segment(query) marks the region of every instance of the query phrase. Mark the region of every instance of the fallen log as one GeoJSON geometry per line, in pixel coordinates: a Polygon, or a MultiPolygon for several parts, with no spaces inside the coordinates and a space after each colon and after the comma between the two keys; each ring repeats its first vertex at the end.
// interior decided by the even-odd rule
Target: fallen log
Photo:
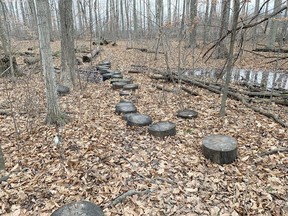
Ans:
{"type": "Polygon", "coordinates": [[[91,62],[93,58],[95,58],[100,52],[100,50],[98,46],[96,49],[91,51],[92,52],[88,54],[83,56],[82,59],[83,62],[91,62]]]}
{"type": "MultiPolygon", "coordinates": [[[[246,98],[243,97],[236,93],[229,91],[228,92],[228,97],[237,100],[241,102],[247,107],[267,117],[272,119],[283,127],[288,127],[288,123],[285,122],[280,119],[275,115],[264,110],[260,108],[255,107],[248,103],[246,98]]],[[[176,75],[171,75],[172,74],[169,75],[171,79],[177,80],[181,79],[182,82],[185,83],[194,85],[208,90],[215,93],[220,94],[221,94],[221,91],[214,88],[210,86],[208,86],[202,83],[195,80],[190,79],[186,77],[180,77],[176,75]]],[[[160,73],[161,75],[165,75],[165,73],[160,73]]]]}
{"type": "Polygon", "coordinates": [[[194,96],[198,96],[198,93],[194,92],[191,90],[185,87],[181,87],[182,90],[189,94],[194,96]]]}
{"type": "Polygon", "coordinates": [[[277,49],[269,48],[265,47],[267,48],[257,48],[251,51],[258,52],[267,52],[282,53],[288,53],[288,49],[283,49],[281,48],[277,49]]]}
{"type": "MultiPolygon", "coordinates": [[[[132,47],[128,47],[125,49],[129,50],[134,49],[132,50],[136,50],[147,53],[155,53],[157,52],[155,51],[149,50],[146,48],[138,48],[134,47],[136,48],[132,47]]],[[[162,54],[164,54],[164,52],[157,51],[159,52],[156,53],[162,54]]]]}

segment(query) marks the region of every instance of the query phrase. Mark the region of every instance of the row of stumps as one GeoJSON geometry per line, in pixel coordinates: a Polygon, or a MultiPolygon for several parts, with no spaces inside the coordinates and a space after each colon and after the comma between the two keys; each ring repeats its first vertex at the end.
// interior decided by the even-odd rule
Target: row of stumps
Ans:
{"type": "MultiPolygon", "coordinates": [[[[121,100],[115,107],[115,113],[121,115],[127,123],[127,126],[134,126],[143,127],[148,126],[148,131],[152,136],[163,138],[166,136],[172,136],[176,135],[176,124],[169,121],[161,121],[153,124],[152,118],[149,115],[137,113],[137,109],[133,102],[125,100],[121,100]]],[[[228,164],[233,162],[237,156],[237,142],[233,137],[222,135],[208,135],[202,139],[202,152],[205,157],[215,163],[220,164],[228,164]]],[[[120,72],[111,70],[111,62],[107,61],[104,61],[97,65],[97,69],[100,73],[102,75],[103,81],[110,80],[113,90],[120,90],[119,95],[122,96],[128,96],[134,93],[140,87],[136,84],[132,83],[131,79],[125,79],[120,72]]],[[[64,205],[51,214],[51,216],[85,215],[88,216],[104,216],[102,209],[94,203],[87,201],[80,201],[64,205]]],[[[190,109],[185,109],[177,112],[177,117],[185,119],[196,119],[199,113],[190,109]]]]}

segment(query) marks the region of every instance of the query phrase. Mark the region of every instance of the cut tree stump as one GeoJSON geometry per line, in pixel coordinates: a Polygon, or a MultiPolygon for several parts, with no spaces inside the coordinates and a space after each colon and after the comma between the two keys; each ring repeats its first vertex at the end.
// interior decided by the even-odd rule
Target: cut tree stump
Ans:
{"type": "Polygon", "coordinates": [[[149,126],[148,131],[153,136],[162,138],[166,136],[172,136],[176,135],[176,124],[168,121],[160,121],[162,122],[155,123],[149,126]]]}
{"type": "Polygon", "coordinates": [[[112,84],[116,82],[126,82],[124,83],[128,84],[132,83],[132,80],[128,79],[113,79],[109,82],[112,84]]]}
{"type": "Polygon", "coordinates": [[[202,141],[202,150],[205,157],[213,162],[221,165],[223,164],[227,164],[231,163],[236,159],[237,155],[237,140],[229,136],[221,135],[210,135],[205,137],[204,137],[202,141]]]}
{"type": "Polygon", "coordinates": [[[111,79],[111,77],[115,74],[111,73],[105,73],[103,74],[102,75],[103,81],[111,79]]]}
{"type": "Polygon", "coordinates": [[[69,94],[70,90],[69,87],[59,84],[57,84],[57,93],[62,96],[69,94]]]}
{"type": "Polygon", "coordinates": [[[129,115],[126,119],[128,127],[129,126],[138,126],[142,127],[143,126],[147,126],[151,124],[152,122],[152,118],[150,116],[142,114],[137,113],[129,115]]]}
{"type": "Polygon", "coordinates": [[[94,58],[100,53],[100,49],[99,48],[95,48],[97,49],[90,51],[92,52],[88,54],[83,56],[82,59],[83,62],[91,62],[93,58],[94,58]]]}
{"type": "Polygon", "coordinates": [[[185,110],[181,110],[177,112],[177,117],[180,117],[186,119],[190,119],[197,118],[198,114],[199,113],[193,110],[187,109],[183,109],[185,110]]]}
{"type": "Polygon", "coordinates": [[[123,87],[124,86],[128,84],[125,82],[120,82],[122,81],[118,82],[114,82],[112,85],[112,87],[114,90],[118,89],[122,89],[123,87]]]}
{"type": "Polygon", "coordinates": [[[108,66],[110,69],[111,65],[111,62],[107,60],[101,62],[97,65],[102,66],[108,66]]]}
{"type": "Polygon", "coordinates": [[[123,79],[123,75],[121,74],[116,74],[114,73],[111,78],[114,79],[114,78],[117,79],[123,79]]]}
{"type": "Polygon", "coordinates": [[[137,108],[136,107],[133,103],[129,102],[120,102],[116,105],[115,110],[115,112],[118,114],[122,114],[133,113],[137,112],[137,108]]]}
{"type": "Polygon", "coordinates": [[[76,202],[68,204],[67,204],[61,207],[52,213],[51,216],[74,216],[78,215],[93,216],[104,216],[104,213],[101,208],[97,205],[91,202],[85,201],[78,201],[80,202],[76,202]]]}
{"type": "Polygon", "coordinates": [[[123,86],[123,90],[133,90],[134,91],[140,87],[136,84],[125,84],[127,85],[123,86]]]}
{"type": "Polygon", "coordinates": [[[120,91],[119,94],[121,96],[130,96],[131,94],[131,92],[129,91],[120,91]]]}

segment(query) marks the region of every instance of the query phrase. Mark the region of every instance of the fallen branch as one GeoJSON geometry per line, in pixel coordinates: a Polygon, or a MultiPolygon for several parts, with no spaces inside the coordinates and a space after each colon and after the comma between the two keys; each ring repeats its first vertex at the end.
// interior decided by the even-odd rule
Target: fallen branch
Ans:
{"type": "Polygon", "coordinates": [[[137,195],[141,195],[146,194],[151,192],[153,191],[149,189],[145,189],[147,190],[141,191],[130,190],[124,193],[113,200],[112,200],[110,205],[108,206],[114,206],[122,202],[129,196],[137,195]]]}
{"type": "Polygon", "coordinates": [[[181,87],[182,90],[189,94],[194,96],[198,96],[198,93],[194,92],[191,90],[185,87],[181,87]]]}
{"type": "Polygon", "coordinates": [[[271,150],[264,152],[263,152],[258,155],[262,157],[263,156],[265,156],[279,153],[288,152],[288,148],[280,148],[282,149],[277,149],[271,150]]]}
{"type": "MultiPolygon", "coordinates": [[[[132,50],[136,50],[147,53],[155,53],[157,52],[155,51],[149,50],[146,48],[140,48],[128,47],[125,49],[129,50],[134,49],[132,50]]],[[[164,54],[164,52],[159,52],[159,51],[156,53],[162,54],[164,54]]]]}
{"type": "Polygon", "coordinates": [[[282,53],[288,53],[288,49],[280,49],[282,48],[276,49],[271,48],[265,47],[267,48],[257,48],[251,51],[258,52],[267,52],[282,53]]]}

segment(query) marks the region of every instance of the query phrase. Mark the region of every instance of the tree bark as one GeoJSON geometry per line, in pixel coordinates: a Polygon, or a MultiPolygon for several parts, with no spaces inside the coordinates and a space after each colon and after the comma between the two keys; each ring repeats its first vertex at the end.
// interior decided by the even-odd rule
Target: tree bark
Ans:
{"type": "Polygon", "coordinates": [[[225,86],[222,92],[221,107],[220,112],[220,116],[225,116],[226,103],[228,92],[229,85],[231,80],[232,71],[234,60],[234,48],[236,37],[237,32],[237,28],[238,18],[240,10],[240,4],[239,0],[234,0],[233,15],[233,21],[231,37],[230,42],[229,54],[226,72],[226,75],[225,86]]]}
{"type": "Polygon", "coordinates": [[[56,83],[52,57],[52,53],[50,45],[49,20],[48,22],[49,17],[47,12],[48,8],[48,0],[35,0],[36,6],[37,19],[39,36],[40,50],[42,62],[46,92],[47,108],[47,113],[45,121],[47,124],[51,124],[62,125],[67,121],[64,116],[60,110],[56,89],[56,83]]]}
{"type": "Polygon", "coordinates": [[[59,0],[60,23],[61,27],[61,65],[62,69],[61,74],[61,78],[60,78],[63,85],[68,87],[72,90],[76,83],[75,82],[75,76],[76,78],[75,71],[75,58],[74,31],[73,21],[72,6],[72,1],[70,0],[59,0]]]}

